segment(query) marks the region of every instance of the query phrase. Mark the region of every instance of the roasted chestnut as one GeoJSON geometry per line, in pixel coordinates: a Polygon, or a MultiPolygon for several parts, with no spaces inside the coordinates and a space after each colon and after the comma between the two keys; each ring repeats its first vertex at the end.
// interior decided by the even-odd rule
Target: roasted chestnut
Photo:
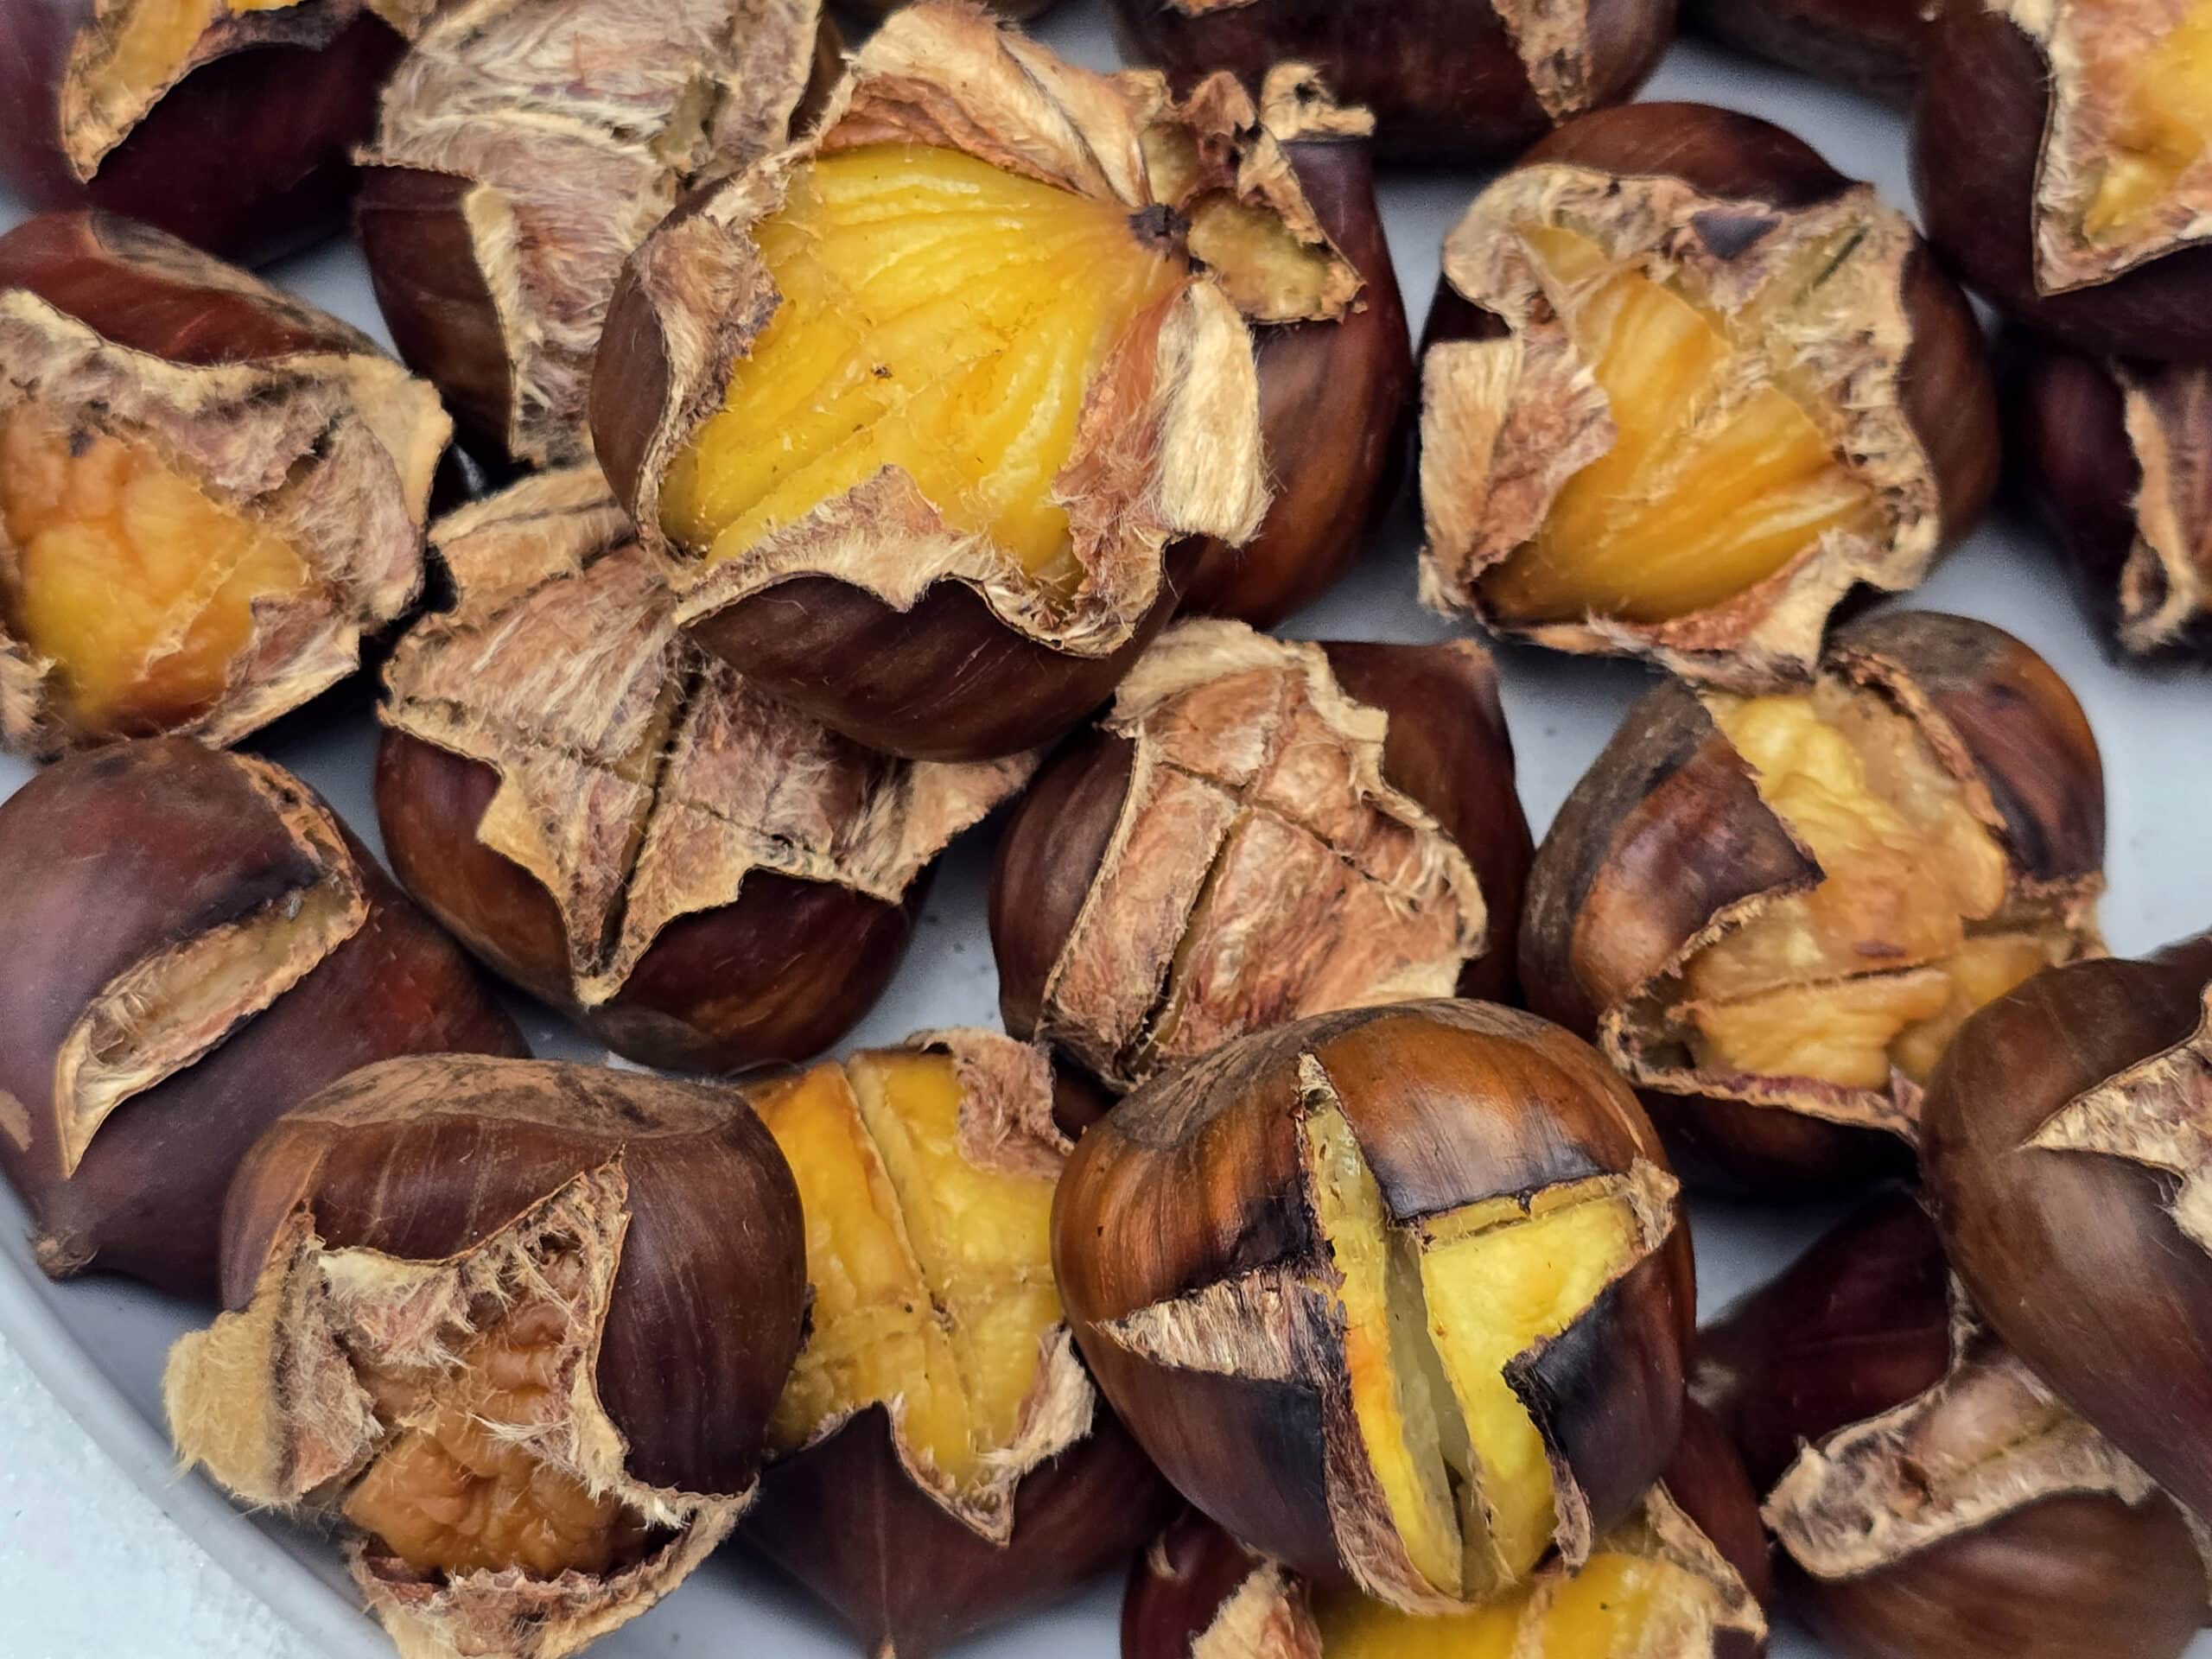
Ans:
{"type": "Polygon", "coordinates": [[[1608,1533],[1578,1573],[1554,1573],[1479,1610],[1433,1618],[1413,1616],[1342,1592],[1315,1596],[1303,1581],[1249,1553],[1213,1523],[1192,1513],[1170,1529],[1133,1568],[1122,1610],[1122,1659],[1637,1659],[1660,1651],[1683,1659],[1754,1659],[1764,1649],[1767,1547],[1755,1497],[1724,1436],[1694,1407],[1683,1417],[1684,1440],[1662,1486],[1647,1496],[1639,1513],[1608,1533]]]}
{"type": "Polygon", "coordinates": [[[2172,652],[2212,655],[2212,500],[2204,482],[2212,474],[2212,368],[2102,359],[2024,337],[2014,350],[2018,471],[2055,529],[2088,607],[2120,649],[2142,657],[2172,652]]]}
{"type": "Polygon", "coordinates": [[[0,745],[42,757],[118,738],[176,730],[219,746],[236,741],[321,692],[356,668],[363,641],[411,605],[423,582],[423,528],[434,475],[451,429],[436,397],[354,329],[157,232],[93,213],[34,218],[0,238],[0,745]]]}
{"type": "Polygon", "coordinates": [[[377,91],[410,35],[437,0],[9,0],[0,41],[0,174],[34,207],[95,207],[141,220],[226,257],[258,264],[338,229],[355,181],[351,152],[372,130],[377,91]]]}
{"type": "Polygon", "coordinates": [[[388,665],[376,796],[385,842],[402,883],[500,975],[570,1014],[621,1054],[664,1067],[712,1072],[810,1057],[839,1038],[880,996],[899,965],[933,860],[951,838],[1022,785],[1034,763],[1027,758],[958,766],[897,761],[867,752],[766,696],[677,633],[675,600],[594,467],[536,476],[440,521],[432,534],[459,595],[454,610],[425,619],[403,639],[388,665]]]}
{"type": "Polygon", "coordinates": [[[1700,34],[1743,52],[1863,92],[1901,108],[1910,106],[1945,0],[1682,0],[1684,30],[1700,34]]]}
{"type": "Polygon", "coordinates": [[[255,1147],[233,1183],[223,1222],[226,1313],[172,1349],[162,1394],[178,1451],[245,1503],[342,1518],[352,1573],[366,1602],[410,1659],[484,1655],[557,1659],[634,1617],[677,1585],[727,1535],[749,1502],[773,1408],[800,1343],[807,1299],[801,1213],[790,1172],[759,1121],[737,1093],[575,1065],[444,1057],[387,1062],[352,1074],[281,1121],[255,1147]]]}
{"type": "Polygon", "coordinates": [[[2196,1515],[2212,1513],[2212,1224],[2207,1221],[2205,1117],[2212,1039],[2206,1015],[2212,939],[2201,939],[2147,961],[2090,961],[2035,978],[1968,1023],[1930,1086],[1923,1116],[1923,1160],[1935,1214],[1957,1273],[1999,1336],[2063,1397],[2196,1515]]]}
{"type": "MultiPolygon", "coordinates": [[[[1304,211],[1288,169],[1243,170],[1236,183],[1240,231],[1194,266],[1185,200],[1164,197],[1145,157],[1144,134],[1169,118],[1157,79],[1116,83],[1072,67],[966,4],[932,0],[896,12],[862,48],[809,137],[693,199],[633,255],[614,300],[591,397],[597,453],[652,550],[667,553],[683,620],[702,644],[757,683],[859,742],[918,759],[972,760],[1020,751],[1065,730],[1103,701],[1170,613],[1203,537],[1246,543],[1268,505],[1249,316],[1272,323],[1336,316],[1356,302],[1359,277],[1304,211]]],[[[1204,171],[1173,184],[1219,187],[1204,171]]]]}
{"type": "Polygon", "coordinates": [[[770,1431],[773,1460],[741,1536],[839,1612],[874,1659],[922,1659],[968,1633],[1052,1599],[1142,1546],[1173,1510],[1172,1493],[1098,1401],[1068,1335],[1049,1263],[1052,1194],[1070,1145],[1053,1122],[1054,1084],[1042,1052],[991,1032],[925,1033],[902,1049],[867,1052],[753,1090],[751,1099],[791,1162],[808,1219],[812,1329],[770,1431]]]}
{"type": "Polygon", "coordinates": [[[1777,1280],[1732,1309],[1705,1338],[1694,1387],[1736,1437],[1762,1486],[1780,1479],[1765,1512],[1783,1546],[1784,1602],[1848,1659],[2176,1659],[2206,1614],[2205,1572],[2181,1512],[2139,1471],[1966,1316],[1953,1317],[1949,1280],[1935,1230],[1911,1196],[1899,1192],[1840,1224],[1777,1280]]]}
{"type": "Polygon", "coordinates": [[[1676,0],[1598,0],[1562,9],[1516,0],[1112,0],[1111,11],[1125,57],[1160,67],[1185,86],[1218,69],[1254,79],[1280,60],[1312,64],[1341,95],[1376,111],[1378,153],[1389,159],[1465,163],[1508,158],[1562,120],[1585,111],[1629,99],[1655,67],[1674,35],[1676,0]]]}
{"type": "Polygon", "coordinates": [[[31,1210],[35,1259],[56,1278],[92,1268],[126,1274],[183,1295],[213,1294],[223,1195],[247,1147],[279,1115],[359,1065],[401,1054],[457,1051],[523,1055],[523,1039],[459,950],[402,896],[325,805],[296,779],[273,764],[178,740],[146,740],[58,763],[0,804],[0,1167],[31,1210]]]}
{"type": "Polygon", "coordinates": [[[1915,185],[1929,239],[1964,279],[2005,311],[2042,331],[2095,353],[2212,363],[2212,315],[2202,298],[2212,275],[2212,3],[2205,0],[1982,0],[1945,7],[1925,63],[1912,140],[1915,185]]]}
{"type": "Polygon", "coordinates": [[[1571,794],[1535,859],[1521,945],[1522,985],[1531,1007],[1590,1038],[1639,1090],[1694,1180],[1777,1197],[1826,1192],[1910,1166],[1923,1086],[1966,1016],[2043,968],[2101,950],[2094,909],[2103,883],[2104,798],[2099,750],[2082,709],[2056,673],[2021,641],[1987,624],[1937,613],[1885,612],[1839,632],[1808,688],[1751,696],[1669,683],[1646,696],[1571,794]]]}
{"type": "Polygon", "coordinates": [[[1586,1046],[1534,1017],[1480,1002],[1433,1001],[1325,1014],[1242,1039],[1147,1084],[1084,1135],[1063,1178],[1053,1218],[1055,1272],[1077,1339],[1106,1399],[1187,1500],[1255,1548],[1328,1589],[1356,1590],[1403,1611],[1441,1614],[1497,1597],[1550,1559],[1580,1568],[1600,1536],[1631,1516],[1676,1446],[1691,1306],[1689,1238],[1656,1135],[1620,1079],[1586,1046]]]}
{"type": "Polygon", "coordinates": [[[1510,988],[1522,891],[1531,853],[1490,655],[1471,642],[1430,646],[1280,641],[1226,621],[1179,622],[1138,662],[1103,725],[1057,753],[1016,810],[1001,842],[989,921],[1007,1028],[1050,1044],[1111,1088],[1124,1090],[1245,1033],[1336,1008],[1421,996],[1502,995],[1510,988]]]}
{"type": "Polygon", "coordinates": [[[1853,588],[1910,589],[1980,516],[1995,483],[1999,449],[1994,396],[1979,327],[1961,291],[1936,269],[1906,219],[1789,134],[1749,116],[1697,105],[1648,103],[1580,118],[1540,143],[1479,196],[1449,238],[1424,359],[1421,474],[1424,597],[1555,649],[1644,656],[1689,677],[1749,688],[1810,672],[1832,612],[1853,588]]]}
{"type": "Polygon", "coordinates": [[[1235,251],[1254,219],[1234,185],[1271,167],[1287,166],[1316,225],[1357,273],[1361,286],[1351,307],[1332,321],[1271,323],[1255,317],[1263,460],[1276,493],[1256,534],[1242,548],[1210,539],[1183,588],[1183,609],[1272,626],[1319,596],[1345,574],[1362,555],[1364,536],[1395,495],[1404,472],[1414,370],[1407,320],[1375,193],[1370,111],[1338,107],[1309,68],[1290,64],[1268,70],[1256,113],[1227,76],[1210,79],[1190,107],[1209,111],[1211,132],[1183,121],[1150,128],[1146,146],[1156,183],[1183,170],[1212,168],[1215,182],[1205,192],[1170,188],[1192,220],[1191,249],[1210,263],[1228,250],[1227,270],[1239,269],[1235,251]]]}
{"type": "MultiPolygon", "coordinates": [[[[1016,21],[1027,21],[1040,16],[1057,3],[1057,0],[980,0],[994,12],[1016,21]]],[[[907,3],[910,0],[842,0],[842,3],[862,16],[880,20],[907,3]]]]}
{"type": "Polygon", "coordinates": [[[810,88],[818,95],[836,72],[837,42],[817,0],[767,0],[734,9],[728,0],[476,0],[449,7],[424,29],[385,90],[375,143],[366,150],[355,217],[380,308],[404,360],[438,386],[470,441],[532,466],[573,464],[589,454],[585,408],[593,355],[621,263],[703,168],[746,166],[785,143],[810,88]]]}

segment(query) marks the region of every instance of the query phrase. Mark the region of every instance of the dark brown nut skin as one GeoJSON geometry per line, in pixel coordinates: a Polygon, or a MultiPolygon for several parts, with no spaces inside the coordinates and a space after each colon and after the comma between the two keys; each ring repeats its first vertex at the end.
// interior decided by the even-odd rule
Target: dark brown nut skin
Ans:
{"type": "MultiPolygon", "coordinates": [[[[1521,979],[1530,1007],[1580,1034],[1591,1035],[1724,906],[1815,874],[1815,867],[1758,800],[1754,780],[1687,685],[1676,681],[1648,694],[1562,806],[1533,864],[1521,942],[1521,979]]],[[[2101,760],[2085,714],[2054,670],[2020,640],[1985,623],[1928,612],[1887,612],[1866,618],[1834,636],[1829,658],[1872,668],[1884,682],[1908,687],[1952,733],[2003,822],[2000,836],[2023,891],[2094,893],[2104,861],[2105,815],[2101,760]]],[[[1775,1198],[1833,1194],[1911,1171],[1911,1147],[1893,1134],[1719,1096],[1644,1089],[1642,1095],[1694,1189],[1775,1198]]]]}
{"type": "Polygon", "coordinates": [[[2212,361],[2212,314],[2202,302],[2206,283],[2212,281],[2212,247],[2184,246],[2145,262],[2108,282],[2063,293],[2040,293],[2034,269],[2033,210],[2051,104],[2051,68],[2043,48],[2006,16],[1974,3],[1948,8],[1925,64],[1911,137],[1915,188],[1929,240],[1957,275],[2005,313],[2040,331],[2089,351],[2166,360],[2212,361]]]}
{"type": "MultiPolygon", "coordinates": [[[[1495,664],[1457,648],[1325,640],[1320,646],[1339,685],[1351,697],[1389,716],[1383,755],[1384,779],[1433,815],[1473,867],[1489,915],[1487,946],[1461,973],[1460,995],[1510,1002],[1516,996],[1517,935],[1534,842],[1514,783],[1512,746],[1497,696],[1495,664]]],[[[1101,870],[1132,779],[1135,746],[1116,733],[1096,729],[1070,741],[1045,766],[1010,816],[998,849],[990,894],[990,929],[999,973],[1001,1017],[1009,1032],[1027,1038],[1039,1026],[1047,982],[1101,870]]]]}
{"type": "Polygon", "coordinates": [[[1923,1160],[1933,1210],[1955,1270],[1996,1333],[2063,1399],[2185,1505],[2202,1515],[2212,1501],[2212,1257],[2168,1211],[2177,1195],[2175,1175],[2129,1155],[2132,1113],[2147,1135],[2161,1113],[2181,1123],[2203,1109],[2198,1034],[2211,966],[2201,943],[2167,959],[2086,962],[2037,976],[1971,1019],[1932,1079],[1926,1103],[1923,1160]],[[2071,1147],[2055,1137],[2102,1101],[2111,1118],[2090,1122],[2071,1147]]]}
{"type": "Polygon", "coordinates": [[[337,230],[356,181],[351,151],[373,131],[377,90],[404,46],[400,35],[362,0],[308,0],[295,16],[281,10],[253,19],[256,41],[241,42],[193,69],[158,99],[87,179],[80,178],[63,147],[60,102],[72,48],[96,16],[97,0],[16,0],[7,9],[5,50],[0,50],[0,175],[34,208],[95,207],[146,222],[224,257],[252,265],[269,262],[337,230]]]}
{"type": "Polygon", "coordinates": [[[1866,93],[1900,108],[1910,106],[1942,0],[1683,0],[1684,31],[1701,35],[1738,50],[1866,93]]]}
{"type": "Polygon", "coordinates": [[[1383,0],[1255,0],[1252,4],[1198,8],[1178,0],[1113,0],[1112,14],[1125,58],[1163,67],[1181,87],[1215,70],[1227,69],[1254,83],[1279,60],[1313,63],[1341,99],[1376,111],[1377,154],[1390,161],[1464,163],[1510,157],[1567,114],[1629,98],[1651,71],[1674,35],[1674,0],[1591,0],[1587,79],[1567,109],[1548,109],[1493,0],[1423,0],[1393,5],[1383,0]]]}
{"type": "Polygon", "coordinates": [[[1358,561],[1367,533],[1394,497],[1404,473],[1414,371],[1408,321],[1375,194],[1371,140],[1319,136],[1287,142],[1283,150],[1320,226],[1363,282],[1357,309],[1337,321],[1263,326],[1255,330],[1264,451],[1275,495],[1256,537],[1240,550],[1209,539],[1183,596],[1183,612],[1236,617],[1260,628],[1272,627],[1333,586],[1358,561]]]}
{"type": "Polygon", "coordinates": [[[1174,1512],[1178,1500],[1123,1428],[1102,1408],[1090,1435],[1024,1479],[1015,1497],[1012,1540],[1002,1547],[986,1541],[950,1516],[915,1483],[893,1449],[884,1408],[868,1408],[827,1440],[770,1467],[739,1535],[741,1541],[809,1589],[849,1624],[866,1653],[878,1659],[926,1659],[969,1634],[1058,1601],[1069,1587],[1118,1565],[1152,1538],[1174,1512]]]}
{"type": "MultiPolygon", "coordinates": [[[[1503,1193],[1529,1194],[1557,1183],[1665,1167],[1656,1135],[1624,1086],[1590,1050],[1543,1021],[1486,1004],[1416,1002],[1318,1016],[1240,1039],[1139,1090],[1079,1141],[1054,1203],[1054,1267],[1072,1328],[1101,1391],[1177,1490],[1249,1545],[1323,1586],[1353,1587],[1325,1487],[1337,1460],[1323,1392],[1341,1386],[1317,1348],[1310,1376],[1274,1380],[1229,1357],[1203,1371],[1142,1356],[1106,1327],[1215,1287],[1278,1282],[1328,1250],[1305,1192],[1300,1077],[1316,1065],[1329,1081],[1394,1217],[1433,1215],[1503,1193]]],[[[1522,1397],[1544,1402],[1546,1441],[1583,1491],[1594,1533],[1626,1516],[1656,1477],[1679,1440],[1684,1354],[1694,1319],[1689,1233],[1680,1219],[1537,1359],[1522,1397]]]]}
{"type": "Polygon", "coordinates": [[[386,729],[379,745],[375,787],[380,830],[398,880],[500,975],[575,1019],[619,1052],[668,1069],[712,1073],[805,1058],[830,1046],[878,1001],[901,963],[931,878],[926,869],[896,906],[848,888],[759,871],[748,875],[737,902],[673,922],[654,943],[623,988],[605,1005],[586,1008],[575,999],[566,931],[555,899],[531,873],[482,842],[476,831],[500,784],[493,768],[399,732],[386,729]]]}
{"type": "Polygon", "coordinates": [[[126,1099],[93,1135],[73,1174],[65,1175],[56,1119],[55,1059],[73,1028],[117,975],[208,930],[262,912],[313,884],[321,875],[239,760],[183,740],[149,740],[65,760],[41,772],[0,806],[0,1167],[32,1209],[41,1264],[57,1276],[92,1268],[124,1273],[179,1294],[213,1295],[223,1195],[245,1150],[275,1118],[356,1067],[401,1054],[451,1051],[524,1055],[523,1038],[451,942],[416,910],[357,845],[349,853],[368,907],[363,924],[261,1013],[246,1012],[211,1053],[126,1099]]]}

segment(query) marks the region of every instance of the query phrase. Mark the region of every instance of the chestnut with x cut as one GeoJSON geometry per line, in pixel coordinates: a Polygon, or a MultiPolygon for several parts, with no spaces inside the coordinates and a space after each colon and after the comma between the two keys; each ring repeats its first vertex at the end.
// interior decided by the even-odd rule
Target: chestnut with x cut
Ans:
{"type": "Polygon", "coordinates": [[[1318,1017],[1242,1039],[1138,1091],[1079,1142],[1055,1207],[1055,1265],[1079,1341],[1105,1395],[1184,1496],[1235,1533],[1302,1573],[1412,1611],[1446,1612],[1522,1583],[1549,1556],[1579,1567],[1599,1534],[1630,1514],[1675,1444],[1690,1299],[1688,1242],[1656,1137],[1626,1090],[1589,1049],[1541,1020],[1481,1003],[1421,1002],[1318,1017]]]}

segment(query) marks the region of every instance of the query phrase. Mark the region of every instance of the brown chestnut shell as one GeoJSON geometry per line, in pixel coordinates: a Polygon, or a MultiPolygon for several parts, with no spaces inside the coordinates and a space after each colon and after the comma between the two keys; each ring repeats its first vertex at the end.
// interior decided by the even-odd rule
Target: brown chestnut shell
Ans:
{"type": "Polygon", "coordinates": [[[1705,36],[1735,49],[1874,97],[1897,108],[1910,108],[1942,10],[1941,0],[1683,0],[1682,18],[1685,32],[1705,36]]]}

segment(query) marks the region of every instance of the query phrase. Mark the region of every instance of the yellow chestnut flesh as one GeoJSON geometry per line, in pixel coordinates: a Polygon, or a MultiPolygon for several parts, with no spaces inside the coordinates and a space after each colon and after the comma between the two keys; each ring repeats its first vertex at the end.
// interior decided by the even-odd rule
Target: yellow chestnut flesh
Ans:
{"type": "Polygon", "coordinates": [[[2125,64],[2108,156],[2085,215],[2084,229],[2092,240],[2123,236],[2159,211],[2180,180],[2212,149],[2212,0],[2193,0],[2172,31],[2125,64]]]}

